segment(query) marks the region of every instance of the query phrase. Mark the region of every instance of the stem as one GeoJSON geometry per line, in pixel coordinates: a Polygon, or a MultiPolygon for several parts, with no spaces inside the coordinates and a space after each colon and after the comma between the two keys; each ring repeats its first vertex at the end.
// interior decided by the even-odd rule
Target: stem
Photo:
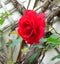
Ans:
{"type": "Polygon", "coordinates": [[[44,50],[42,58],[39,63],[40,64],[41,64],[41,63],[43,60],[45,56],[45,52],[44,50]]]}
{"type": "Polygon", "coordinates": [[[28,9],[30,2],[30,0],[29,0],[27,8],[28,9]]]}
{"type": "Polygon", "coordinates": [[[11,49],[11,59],[9,60],[13,61],[13,55],[15,48],[16,47],[12,48],[11,49]]]}
{"type": "Polygon", "coordinates": [[[60,35],[60,33],[58,33],[52,25],[50,25],[53,30],[54,30],[56,34],[60,35]]]}
{"type": "Polygon", "coordinates": [[[52,11],[47,18],[47,23],[50,25],[52,25],[53,22],[50,21],[56,16],[59,16],[60,12],[60,8],[58,6],[58,8],[52,11]]]}
{"type": "Polygon", "coordinates": [[[56,47],[55,49],[58,54],[60,54],[60,52],[56,47]]]}
{"type": "Polygon", "coordinates": [[[22,14],[23,14],[26,9],[23,5],[23,3],[19,2],[16,0],[11,0],[11,1],[16,9],[22,14]]]}
{"type": "Polygon", "coordinates": [[[24,42],[23,40],[20,44],[20,48],[17,60],[17,63],[20,64],[21,60],[22,51],[21,50],[23,46],[23,42],[24,42]]]}
{"type": "Polygon", "coordinates": [[[44,4],[41,9],[43,13],[44,12],[45,12],[49,5],[51,4],[52,0],[46,0],[44,3],[44,4]]]}

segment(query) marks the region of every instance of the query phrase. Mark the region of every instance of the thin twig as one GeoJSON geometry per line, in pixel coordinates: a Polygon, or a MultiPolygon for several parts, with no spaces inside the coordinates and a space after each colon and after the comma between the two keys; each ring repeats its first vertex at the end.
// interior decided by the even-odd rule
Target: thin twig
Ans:
{"type": "Polygon", "coordinates": [[[43,54],[42,58],[39,63],[40,64],[41,64],[41,63],[43,60],[45,56],[45,52],[47,51],[44,51],[43,54]]]}
{"type": "Polygon", "coordinates": [[[50,25],[53,30],[54,30],[56,34],[60,35],[60,33],[58,33],[52,25],[50,25]]]}
{"type": "Polygon", "coordinates": [[[60,54],[60,52],[56,47],[55,49],[58,54],[60,54]]]}
{"type": "Polygon", "coordinates": [[[27,8],[28,9],[30,2],[30,0],[29,0],[27,8]]]}

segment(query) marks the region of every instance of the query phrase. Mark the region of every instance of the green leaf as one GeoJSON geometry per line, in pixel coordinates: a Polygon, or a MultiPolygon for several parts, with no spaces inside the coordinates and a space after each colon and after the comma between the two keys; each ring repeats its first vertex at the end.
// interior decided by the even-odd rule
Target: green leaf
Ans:
{"type": "Polygon", "coordinates": [[[6,20],[2,17],[0,17],[0,24],[1,26],[4,22],[6,20]]]}
{"type": "Polygon", "coordinates": [[[56,56],[51,59],[51,60],[55,60],[56,58],[60,59],[60,54],[56,56]]]}
{"type": "MultiPolygon", "coordinates": [[[[40,41],[41,43],[45,43],[46,41],[46,44],[50,45],[52,47],[58,47],[56,46],[60,45],[60,39],[58,39],[59,37],[60,36],[56,34],[52,34],[50,37],[46,38],[42,38],[40,41]]],[[[39,46],[38,45],[38,47],[39,47],[39,46]]]]}
{"type": "Polygon", "coordinates": [[[2,36],[3,32],[4,31],[0,30],[0,38],[2,36]]]}
{"type": "Polygon", "coordinates": [[[41,49],[44,48],[46,47],[42,45],[36,45],[38,44],[35,45],[32,47],[41,48],[41,49]]]}
{"type": "Polygon", "coordinates": [[[56,38],[58,38],[58,35],[52,34],[54,35],[52,35],[47,39],[47,43],[50,44],[56,45],[60,44],[60,40],[56,38]]]}
{"type": "Polygon", "coordinates": [[[49,37],[57,39],[58,35],[56,34],[54,34],[49,37]]]}
{"type": "Polygon", "coordinates": [[[0,13],[6,16],[8,16],[12,15],[12,14],[5,11],[6,12],[0,13]]]}
{"type": "Polygon", "coordinates": [[[47,41],[47,38],[43,38],[39,41],[43,43],[47,41]]]}
{"type": "Polygon", "coordinates": [[[4,31],[0,30],[0,34],[1,33],[4,31]]]}
{"type": "Polygon", "coordinates": [[[58,40],[53,38],[48,38],[47,44],[48,43],[58,43],[58,40]]]}
{"type": "Polygon", "coordinates": [[[7,16],[13,15],[7,12],[3,12],[1,13],[0,14],[1,14],[0,17],[0,25],[2,25],[4,23],[6,15],[7,16]]]}
{"type": "Polygon", "coordinates": [[[37,52],[35,53],[31,56],[28,58],[28,60],[31,64],[32,63],[38,54],[37,52]]]}
{"type": "Polygon", "coordinates": [[[46,42],[47,40],[47,38],[43,38],[39,41],[42,43],[46,42]]]}
{"type": "Polygon", "coordinates": [[[13,47],[17,45],[18,43],[22,42],[22,38],[21,37],[19,38],[13,42],[12,41],[12,45],[11,43],[9,47],[13,47]]]}

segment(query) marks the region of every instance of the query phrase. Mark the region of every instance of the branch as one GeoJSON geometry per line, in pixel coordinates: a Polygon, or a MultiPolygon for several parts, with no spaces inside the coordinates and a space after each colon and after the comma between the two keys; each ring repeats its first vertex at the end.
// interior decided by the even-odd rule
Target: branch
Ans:
{"type": "Polygon", "coordinates": [[[22,51],[21,51],[23,47],[23,43],[25,43],[24,40],[20,43],[20,48],[18,56],[16,63],[20,64],[21,60],[22,51]]]}
{"type": "Polygon", "coordinates": [[[46,0],[41,6],[34,10],[37,11],[40,9],[42,9],[37,13],[40,14],[42,12],[44,12],[48,9],[49,5],[54,1],[52,0],[46,0]]]}
{"type": "Polygon", "coordinates": [[[47,18],[47,22],[50,26],[53,22],[50,21],[56,16],[59,16],[60,12],[60,8],[58,6],[58,8],[54,10],[50,13],[49,12],[49,16],[47,18]]]}
{"type": "Polygon", "coordinates": [[[25,56],[25,60],[23,61],[24,63],[22,64],[38,64],[38,59],[41,55],[42,51],[41,53],[42,49],[41,48],[40,51],[32,63],[29,62],[28,58],[34,54],[37,50],[38,50],[40,49],[34,48],[30,48],[30,50],[25,56]]]}
{"type": "Polygon", "coordinates": [[[41,63],[43,60],[45,56],[45,52],[47,51],[43,51],[43,55],[41,61],[40,59],[39,64],[41,64],[41,63]]]}
{"type": "Polygon", "coordinates": [[[23,14],[26,9],[21,2],[19,2],[16,0],[11,0],[11,1],[15,7],[15,9],[16,7],[18,11],[22,14],[23,14]]]}
{"type": "Polygon", "coordinates": [[[58,54],[60,54],[60,52],[56,47],[55,49],[58,54]]]}
{"type": "Polygon", "coordinates": [[[5,54],[0,51],[0,63],[5,64],[7,64],[7,57],[6,59],[5,54]]]}
{"type": "Polygon", "coordinates": [[[42,6],[41,8],[42,12],[45,12],[46,11],[48,7],[51,3],[53,0],[46,0],[42,6]]]}

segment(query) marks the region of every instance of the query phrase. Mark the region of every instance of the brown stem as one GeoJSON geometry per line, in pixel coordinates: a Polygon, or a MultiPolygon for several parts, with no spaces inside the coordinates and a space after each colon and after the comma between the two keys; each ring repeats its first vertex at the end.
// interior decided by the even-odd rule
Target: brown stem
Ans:
{"type": "Polygon", "coordinates": [[[39,63],[40,64],[41,64],[42,61],[45,56],[45,52],[47,51],[44,51],[43,54],[43,56],[39,63]]]}
{"type": "Polygon", "coordinates": [[[44,3],[44,4],[41,9],[43,13],[44,12],[45,12],[49,5],[51,4],[52,0],[46,0],[44,3]]]}
{"type": "Polygon", "coordinates": [[[23,3],[20,3],[16,0],[11,0],[11,1],[14,5],[16,9],[17,7],[18,12],[19,11],[22,15],[26,9],[22,4],[23,3]]]}
{"type": "Polygon", "coordinates": [[[20,48],[17,60],[17,63],[20,64],[21,58],[21,53],[22,55],[21,48],[22,50],[24,39],[20,44],[20,48]]]}
{"type": "Polygon", "coordinates": [[[47,22],[49,25],[53,23],[53,22],[50,21],[54,18],[54,17],[59,15],[60,13],[60,8],[56,8],[58,9],[53,10],[49,15],[47,18],[47,22]]]}
{"type": "Polygon", "coordinates": [[[58,54],[60,54],[60,52],[56,47],[55,49],[58,54]]]}

